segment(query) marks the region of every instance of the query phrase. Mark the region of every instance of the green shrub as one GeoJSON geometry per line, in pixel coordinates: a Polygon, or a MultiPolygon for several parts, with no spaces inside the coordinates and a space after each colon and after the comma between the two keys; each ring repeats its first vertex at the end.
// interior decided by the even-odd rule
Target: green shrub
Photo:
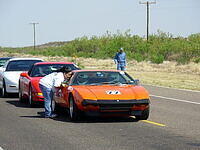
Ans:
{"type": "Polygon", "coordinates": [[[125,31],[127,32],[122,33],[119,31],[113,34],[107,31],[105,35],[99,36],[85,37],[77,38],[72,41],[68,42],[55,42],[56,44],[45,44],[45,47],[37,47],[34,51],[33,47],[15,48],[6,48],[0,47],[0,51],[5,51],[11,53],[22,53],[35,55],[54,56],[60,56],[71,57],[75,56],[80,57],[88,57],[105,59],[108,58],[113,58],[116,53],[120,47],[124,47],[128,59],[134,59],[139,62],[142,61],[150,61],[154,63],[161,63],[165,60],[173,61],[177,61],[178,63],[183,64],[187,63],[191,61],[195,62],[199,62],[200,56],[200,33],[190,35],[188,38],[178,37],[173,37],[173,34],[163,32],[159,30],[157,33],[149,36],[149,41],[147,42],[144,38],[137,35],[131,35],[129,30],[125,31]],[[51,46],[53,45],[60,45],[58,46],[51,46]]]}
{"type": "Polygon", "coordinates": [[[154,63],[158,64],[163,63],[164,59],[164,56],[159,54],[157,55],[152,56],[151,61],[153,63],[154,63]]]}

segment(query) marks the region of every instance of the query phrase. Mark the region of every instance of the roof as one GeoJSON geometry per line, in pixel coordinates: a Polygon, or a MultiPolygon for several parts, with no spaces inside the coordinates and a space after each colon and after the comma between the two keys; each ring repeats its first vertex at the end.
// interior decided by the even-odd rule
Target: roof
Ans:
{"type": "Polygon", "coordinates": [[[8,61],[22,60],[39,60],[43,61],[43,59],[39,58],[12,58],[8,61]]]}
{"type": "Polygon", "coordinates": [[[0,57],[0,60],[7,60],[13,58],[11,57],[0,57]]]}
{"type": "Polygon", "coordinates": [[[52,64],[75,64],[71,62],[37,62],[39,63],[35,63],[35,65],[39,65],[52,64]]]}
{"type": "Polygon", "coordinates": [[[119,70],[73,70],[73,72],[85,72],[89,71],[87,72],[98,71],[102,71],[115,72],[122,72],[119,70]]]}

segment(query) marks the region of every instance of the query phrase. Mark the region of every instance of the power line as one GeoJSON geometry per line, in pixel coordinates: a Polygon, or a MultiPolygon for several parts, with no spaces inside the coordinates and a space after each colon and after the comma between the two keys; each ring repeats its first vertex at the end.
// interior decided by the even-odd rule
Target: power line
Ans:
{"type": "Polygon", "coordinates": [[[145,2],[141,2],[140,0],[139,4],[146,4],[147,8],[147,40],[148,42],[149,32],[149,5],[152,4],[156,4],[156,1],[152,2],[147,1],[145,2]]]}
{"type": "Polygon", "coordinates": [[[34,23],[36,22],[32,23],[29,23],[33,25],[33,33],[34,31],[33,38],[34,45],[34,49],[35,51],[36,41],[36,35],[35,28],[37,24],[40,24],[38,23],[34,23]]]}

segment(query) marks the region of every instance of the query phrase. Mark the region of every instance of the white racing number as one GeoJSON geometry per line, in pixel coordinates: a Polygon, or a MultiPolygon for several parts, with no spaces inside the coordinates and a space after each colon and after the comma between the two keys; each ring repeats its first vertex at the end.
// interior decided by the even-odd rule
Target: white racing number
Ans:
{"type": "Polygon", "coordinates": [[[110,90],[106,91],[107,94],[112,95],[117,95],[121,94],[121,92],[117,90],[110,90]]]}

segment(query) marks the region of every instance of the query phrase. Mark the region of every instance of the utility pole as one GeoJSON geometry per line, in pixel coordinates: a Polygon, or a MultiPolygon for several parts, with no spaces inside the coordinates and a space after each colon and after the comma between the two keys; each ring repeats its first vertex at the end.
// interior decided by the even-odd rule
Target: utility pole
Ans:
{"type": "Polygon", "coordinates": [[[40,24],[38,23],[29,23],[33,25],[33,33],[34,31],[33,38],[34,45],[34,49],[35,51],[36,42],[36,38],[35,34],[36,36],[35,28],[37,24],[40,24]]]}
{"type": "Polygon", "coordinates": [[[152,4],[156,4],[156,1],[152,2],[147,1],[145,2],[139,2],[139,4],[146,4],[147,8],[147,42],[149,38],[149,5],[152,4]]]}

